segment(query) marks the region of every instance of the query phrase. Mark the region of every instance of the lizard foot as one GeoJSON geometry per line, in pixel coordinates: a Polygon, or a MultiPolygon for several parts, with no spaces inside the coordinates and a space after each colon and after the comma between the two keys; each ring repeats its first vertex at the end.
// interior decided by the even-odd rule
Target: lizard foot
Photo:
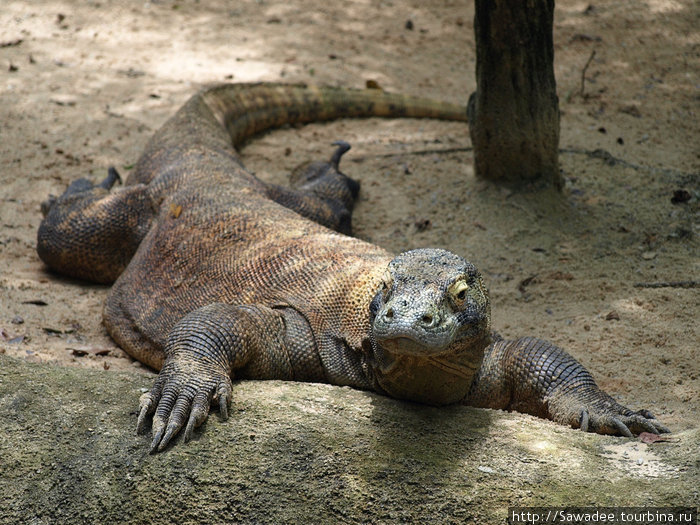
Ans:
{"type": "Polygon", "coordinates": [[[90,191],[94,188],[101,188],[105,190],[110,190],[118,180],[120,183],[122,180],[120,175],[114,167],[108,168],[108,174],[101,183],[94,185],[90,180],[83,178],[73,181],[59,198],[54,195],[49,195],[49,197],[41,203],[41,208],[42,216],[46,217],[51,209],[58,201],[81,193],[90,191]]]}
{"type": "Polygon", "coordinates": [[[331,144],[339,147],[336,150],[329,161],[332,166],[338,171],[340,170],[339,163],[343,155],[351,149],[351,145],[347,142],[342,140],[337,140],[331,144]]]}
{"type": "Polygon", "coordinates": [[[648,432],[656,434],[670,433],[669,429],[661,423],[647,410],[641,410],[634,412],[617,403],[610,410],[602,413],[585,408],[580,409],[578,424],[580,430],[602,434],[620,435],[628,437],[633,437],[643,432],[648,432]]]}
{"type": "Polygon", "coordinates": [[[191,439],[194,430],[206,420],[212,402],[218,402],[219,411],[224,421],[228,416],[228,409],[232,396],[232,387],[230,378],[226,372],[204,364],[175,358],[167,360],[151,390],[141,396],[140,401],[137,432],[142,433],[145,429],[147,416],[153,414],[152,427],[153,438],[150,449],[151,454],[164,450],[172,439],[185,427],[184,441],[191,439]]]}
{"type": "Polygon", "coordinates": [[[553,420],[587,432],[632,437],[643,432],[648,432],[656,434],[670,433],[669,429],[660,422],[647,410],[632,411],[619,403],[608,394],[594,385],[588,384],[568,393],[555,392],[548,401],[553,420]]]}
{"type": "Polygon", "coordinates": [[[332,143],[337,147],[329,161],[316,161],[303,164],[297,167],[290,175],[290,184],[293,188],[310,191],[323,198],[337,200],[347,208],[351,210],[360,190],[360,184],[340,171],[339,164],[343,155],[351,149],[350,143],[339,140],[332,143]]]}

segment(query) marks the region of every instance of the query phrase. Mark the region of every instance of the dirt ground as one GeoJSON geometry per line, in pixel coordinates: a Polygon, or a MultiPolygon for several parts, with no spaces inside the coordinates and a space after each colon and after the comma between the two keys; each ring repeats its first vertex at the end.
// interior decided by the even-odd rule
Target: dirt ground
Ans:
{"type": "MultiPolygon", "coordinates": [[[[397,252],[423,246],[445,247],[470,259],[484,272],[492,294],[494,327],[505,336],[537,335],[562,345],[592,370],[600,385],[628,406],[650,409],[671,428],[680,430],[700,425],[698,205],[700,194],[700,6],[693,0],[564,0],[557,2],[555,21],[555,66],[561,110],[561,166],[567,183],[563,194],[520,194],[474,179],[468,130],[464,124],[421,121],[345,121],[270,132],[242,148],[243,161],[263,179],[281,181],[294,166],[311,158],[328,157],[332,140],[347,139],[354,147],[344,160],[344,171],[363,183],[355,218],[356,234],[397,252]]],[[[0,19],[0,352],[31,361],[151,374],[114,345],[101,325],[101,306],[108,289],[50,274],[34,252],[41,201],[83,175],[101,180],[110,165],[128,173],[148,137],[200,86],[220,81],[298,81],[359,87],[373,79],[383,88],[465,103],[475,86],[475,47],[472,27],[473,1],[451,0],[434,7],[420,1],[362,0],[329,3],[316,0],[136,1],[3,0],[0,19]]]]}

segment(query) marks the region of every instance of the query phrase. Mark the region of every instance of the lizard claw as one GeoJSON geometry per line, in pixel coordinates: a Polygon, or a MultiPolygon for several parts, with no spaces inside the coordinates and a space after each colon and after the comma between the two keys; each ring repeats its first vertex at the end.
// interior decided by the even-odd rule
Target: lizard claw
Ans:
{"type": "Polygon", "coordinates": [[[582,408],[579,413],[578,424],[573,425],[579,427],[582,431],[625,436],[631,438],[643,432],[648,432],[656,434],[668,433],[672,432],[654,417],[652,413],[647,410],[641,410],[633,412],[615,402],[614,405],[606,407],[606,410],[599,412],[586,408],[582,408]]]}
{"type": "Polygon", "coordinates": [[[146,419],[150,415],[155,411],[155,403],[150,393],[146,393],[141,396],[139,404],[139,412],[137,424],[137,434],[141,434],[144,432],[146,419]]]}
{"type": "Polygon", "coordinates": [[[339,172],[339,163],[341,158],[345,153],[351,149],[351,145],[345,141],[341,140],[337,140],[331,144],[339,147],[336,150],[333,154],[329,162],[339,172]]]}
{"type": "Polygon", "coordinates": [[[108,174],[106,177],[98,186],[104,189],[109,190],[113,187],[116,182],[122,182],[122,178],[114,166],[108,168],[108,174]]]}
{"type": "Polygon", "coordinates": [[[217,398],[219,409],[224,419],[228,417],[228,406],[232,397],[231,381],[227,374],[213,368],[186,364],[171,360],[165,364],[151,391],[141,396],[137,426],[137,432],[141,433],[145,429],[147,417],[153,413],[152,429],[153,438],[150,447],[150,453],[163,451],[184,426],[184,440],[189,442],[195,429],[207,419],[211,402],[217,398]]]}
{"type": "Polygon", "coordinates": [[[633,438],[634,434],[630,430],[620,419],[616,418],[611,418],[611,422],[617,431],[618,434],[626,437],[633,438]]]}
{"type": "Polygon", "coordinates": [[[587,432],[589,431],[589,422],[590,418],[589,417],[588,410],[584,408],[585,409],[581,409],[579,419],[579,427],[582,431],[587,432]]]}
{"type": "MultiPolygon", "coordinates": [[[[192,438],[193,430],[202,424],[207,418],[209,411],[209,400],[205,393],[201,392],[195,396],[192,405],[192,409],[187,424],[184,435],[184,441],[187,442],[192,438]]],[[[220,409],[223,419],[227,419],[226,406],[223,411],[220,409]]]]}

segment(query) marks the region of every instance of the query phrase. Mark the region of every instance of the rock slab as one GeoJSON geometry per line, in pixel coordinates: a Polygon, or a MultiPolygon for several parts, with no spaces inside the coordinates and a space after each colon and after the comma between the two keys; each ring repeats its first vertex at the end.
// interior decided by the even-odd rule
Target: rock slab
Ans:
{"type": "Polygon", "coordinates": [[[28,363],[0,354],[0,523],[139,523],[504,523],[510,506],[699,506],[700,477],[700,428],[673,434],[669,441],[647,445],[639,441],[586,434],[527,416],[463,407],[434,408],[397,401],[366,392],[317,384],[248,381],[235,384],[231,417],[224,423],[214,413],[192,442],[176,445],[157,455],[147,454],[149,437],[135,435],[137,399],[151,381],[143,375],[111,373],[28,363]]]}

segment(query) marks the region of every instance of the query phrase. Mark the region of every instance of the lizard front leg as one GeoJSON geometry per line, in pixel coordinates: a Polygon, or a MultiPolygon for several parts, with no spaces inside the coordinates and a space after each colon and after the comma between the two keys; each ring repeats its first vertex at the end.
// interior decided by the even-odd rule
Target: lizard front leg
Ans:
{"type": "Polygon", "coordinates": [[[151,452],[162,451],[179,431],[185,426],[184,440],[189,440],[195,428],[201,425],[207,417],[212,402],[216,402],[222,417],[226,419],[232,396],[232,377],[238,376],[257,379],[304,379],[318,363],[312,335],[304,319],[292,309],[275,309],[254,305],[235,306],[219,303],[215,303],[189,313],[170,332],[165,348],[165,362],[152,389],[141,397],[137,429],[139,433],[144,430],[148,414],[153,414],[151,452]]]}
{"type": "Polygon", "coordinates": [[[518,411],[545,418],[586,431],[631,437],[642,432],[665,433],[670,431],[647,410],[633,411],[618,403],[609,395],[598,387],[590,373],[568,353],[546,341],[533,338],[523,338],[515,341],[497,341],[487,349],[482,366],[474,380],[465,403],[474,406],[518,411]]]}

